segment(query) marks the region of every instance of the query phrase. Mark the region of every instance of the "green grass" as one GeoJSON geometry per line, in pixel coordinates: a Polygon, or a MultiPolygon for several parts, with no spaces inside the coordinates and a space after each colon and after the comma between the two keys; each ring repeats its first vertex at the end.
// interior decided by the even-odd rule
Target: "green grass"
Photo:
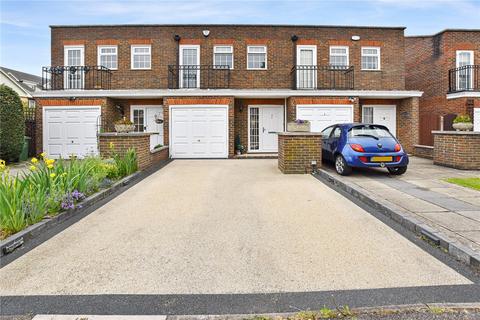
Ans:
{"type": "Polygon", "coordinates": [[[476,190],[480,191],[480,177],[474,177],[470,178],[451,178],[445,179],[445,181],[458,185],[476,190]]]}

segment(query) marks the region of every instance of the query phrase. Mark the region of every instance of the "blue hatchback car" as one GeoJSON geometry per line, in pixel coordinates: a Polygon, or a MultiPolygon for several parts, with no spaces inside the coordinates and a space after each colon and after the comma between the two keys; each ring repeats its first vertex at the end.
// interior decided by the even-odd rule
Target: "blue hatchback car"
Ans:
{"type": "Polygon", "coordinates": [[[327,127],[322,132],[322,157],[326,160],[334,162],[336,171],[341,175],[349,175],[354,167],[360,167],[365,168],[374,167],[387,168],[391,174],[400,175],[406,172],[409,161],[408,156],[398,141],[389,131],[385,126],[373,124],[353,123],[346,124],[338,124],[327,127]]]}

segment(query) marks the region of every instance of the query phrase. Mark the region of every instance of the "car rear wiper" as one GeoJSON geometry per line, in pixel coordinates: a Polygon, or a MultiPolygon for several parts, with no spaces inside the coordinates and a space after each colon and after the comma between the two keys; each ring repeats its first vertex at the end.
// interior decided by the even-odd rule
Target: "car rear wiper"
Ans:
{"type": "Polygon", "coordinates": [[[377,140],[379,140],[379,138],[373,135],[365,134],[357,134],[354,136],[358,136],[371,137],[377,140]]]}

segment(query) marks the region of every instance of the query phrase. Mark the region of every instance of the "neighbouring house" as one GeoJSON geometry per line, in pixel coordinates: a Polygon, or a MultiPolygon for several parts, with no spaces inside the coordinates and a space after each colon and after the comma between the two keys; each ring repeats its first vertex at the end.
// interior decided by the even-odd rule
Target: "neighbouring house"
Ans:
{"type": "Polygon", "coordinates": [[[419,144],[426,146],[433,146],[433,136],[431,132],[435,130],[452,130],[452,121],[459,114],[469,114],[475,122],[475,131],[480,131],[480,29],[474,30],[447,29],[434,35],[406,37],[406,89],[422,90],[424,94],[420,99],[420,123],[419,144]]]}
{"type": "Polygon", "coordinates": [[[23,104],[31,108],[35,108],[35,100],[32,95],[36,91],[41,89],[42,77],[34,75],[11,69],[3,67],[0,67],[0,83],[8,86],[14,90],[20,97],[23,104]]]}
{"type": "Polygon", "coordinates": [[[161,144],[167,146],[171,158],[221,158],[234,157],[236,149],[241,145],[247,153],[278,153],[277,132],[285,131],[287,122],[299,119],[311,121],[312,131],[317,132],[334,123],[363,121],[385,124],[410,152],[418,141],[418,114],[420,90],[406,90],[405,63],[405,40],[403,27],[364,27],[264,25],[86,25],[82,26],[51,26],[51,66],[42,67],[44,90],[37,93],[37,146],[38,152],[43,150],[51,157],[67,157],[71,154],[82,155],[105,148],[108,132],[114,131],[113,121],[126,117],[133,122],[138,137],[149,132],[150,150],[161,144]]]}

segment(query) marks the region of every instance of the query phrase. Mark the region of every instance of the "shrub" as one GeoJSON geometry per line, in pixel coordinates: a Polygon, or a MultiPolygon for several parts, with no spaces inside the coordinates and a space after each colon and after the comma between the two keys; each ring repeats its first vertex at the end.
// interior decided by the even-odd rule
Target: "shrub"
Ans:
{"type": "Polygon", "coordinates": [[[118,174],[121,178],[122,177],[132,174],[138,170],[138,167],[136,151],[134,149],[130,148],[125,154],[124,156],[123,156],[116,154],[113,155],[114,160],[118,170],[118,174]]]}
{"type": "Polygon", "coordinates": [[[470,116],[468,115],[458,115],[453,121],[453,123],[472,123],[472,120],[470,116]]]}
{"type": "Polygon", "coordinates": [[[0,85],[0,158],[9,161],[17,161],[23,147],[25,130],[25,122],[22,103],[17,93],[12,89],[5,85],[0,85]]]}

